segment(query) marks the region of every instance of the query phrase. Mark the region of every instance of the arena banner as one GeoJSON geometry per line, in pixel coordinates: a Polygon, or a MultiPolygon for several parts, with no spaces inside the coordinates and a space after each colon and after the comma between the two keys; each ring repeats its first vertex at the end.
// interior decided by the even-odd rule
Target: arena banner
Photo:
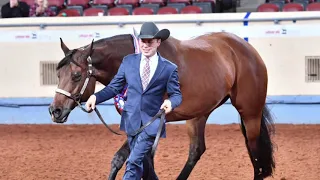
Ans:
{"type": "MultiPolygon", "coordinates": [[[[214,32],[230,32],[235,34],[243,38],[245,37],[256,38],[281,37],[301,37],[320,36],[320,31],[317,30],[320,29],[320,25],[310,24],[292,24],[288,25],[265,25],[243,26],[201,26],[189,27],[187,31],[183,28],[175,27],[170,28],[170,26],[167,27],[171,30],[171,35],[176,38],[182,40],[186,40],[200,35],[209,33],[214,32]]],[[[133,27],[120,28],[117,31],[105,29],[79,30],[75,31],[74,29],[70,27],[70,30],[48,30],[26,31],[16,31],[12,30],[8,31],[1,31],[0,36],[0,42],[54,42],[59,41],[60,37],[67,41],[79,41],[83,40],[85,41],[94,39],[96,40],[115,35],[130,33],[129,34],[133,33],[133,27]]]]}

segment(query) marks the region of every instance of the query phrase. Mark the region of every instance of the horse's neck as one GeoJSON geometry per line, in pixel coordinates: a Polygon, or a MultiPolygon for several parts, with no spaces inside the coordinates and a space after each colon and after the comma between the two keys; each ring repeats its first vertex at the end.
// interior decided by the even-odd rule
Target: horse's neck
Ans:
{"type": "Polygon", "coordinates": [[[163,57],[176,64],[180,64],[180,62],[178,62],[182,59],[178,57],[179,53],[178,54],[180,47],[180,40],[176,39],[172,37],[171,37],[167,40],[160,46],[159,51],[162,57],[163,57]]]}
{"type": "Polygon", "coordinates": [[[105,85],[108,85],[114,76],[117,72],[120,65],[123,59],[126,55],[131,54],[135,52],[132,35],[128,34],[124,35],[116,36],[106,39],[102,46],[98,48],[99,50],[95,53],[93,58],[96,59],[96,63],[94,63],[95,73],[97,81],[105,85]]]}

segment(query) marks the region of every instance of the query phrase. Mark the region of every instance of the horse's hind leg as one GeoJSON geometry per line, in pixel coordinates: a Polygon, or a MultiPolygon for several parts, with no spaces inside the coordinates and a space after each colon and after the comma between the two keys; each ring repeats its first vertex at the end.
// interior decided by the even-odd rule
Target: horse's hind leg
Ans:
{"type": "Polygon", "coordinates": [[[275,165],[273,155],[273,145],[270,136],[270,132],[269,125],[272,125],[272,120],[268,110],[265,104],[265,92],[259,92],[257,87],[254,92],[246,92],[249,90],[235,91],[231,94],[231,101],[238,111],[241,117],[241,126],[242,132],[245,138],[245,141],[252,164],[254,168],[254,180],[262,180],[262,179],[272,175],[275,165]]]}
{"type": "Polygon", "coordinates": [[[206,150],[205,141],[204,135],[206,122],[209,115],[208,115],[197,118],[192,119],[186,121],[187,128],[189,139],[190,137],[189,154],[188,159],[183,169],[179,175],[177,179],[180,180],[184,180],[188,179],[189,176],[201,156],[205,151],[206,150]]]}
{"type": "Polygon", "coordinates": [[[118,172],[122,167],[128,157],[130,153],[130,149],[128,144],[126,140],[125,142],[122,146],[116,153],[113,158],[111,164],[111,168],[108,180],[114,180],[116,177],[118,172]]]}

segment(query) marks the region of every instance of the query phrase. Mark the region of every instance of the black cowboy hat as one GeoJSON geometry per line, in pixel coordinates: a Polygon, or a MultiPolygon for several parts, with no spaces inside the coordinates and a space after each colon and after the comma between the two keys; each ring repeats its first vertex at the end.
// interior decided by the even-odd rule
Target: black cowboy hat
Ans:
{"type": "Polygon", "coordinates": [[[161,41],[165,41],[170,35],[170,31],[167,29],[163,29],[159,31],[159,30],[155,23],[151,22],[146,22],[144,23],[143,23],[141,28],[140,31],[140,35],[139,33],[138,38],[143,39],[161,39],[161,41]]]}

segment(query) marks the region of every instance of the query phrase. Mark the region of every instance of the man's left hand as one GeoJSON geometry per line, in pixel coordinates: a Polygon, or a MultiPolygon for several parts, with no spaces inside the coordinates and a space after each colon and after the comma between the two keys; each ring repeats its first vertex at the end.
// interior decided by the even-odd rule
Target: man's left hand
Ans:
{"type": "Polygon", "coordinates": [[[160,108],[160,109],[164,109],[166,114],[167,114],[172,111],[172,108],[171,101],[167,99],[166,100],[165,99],[163,103],[160,108]]]}

